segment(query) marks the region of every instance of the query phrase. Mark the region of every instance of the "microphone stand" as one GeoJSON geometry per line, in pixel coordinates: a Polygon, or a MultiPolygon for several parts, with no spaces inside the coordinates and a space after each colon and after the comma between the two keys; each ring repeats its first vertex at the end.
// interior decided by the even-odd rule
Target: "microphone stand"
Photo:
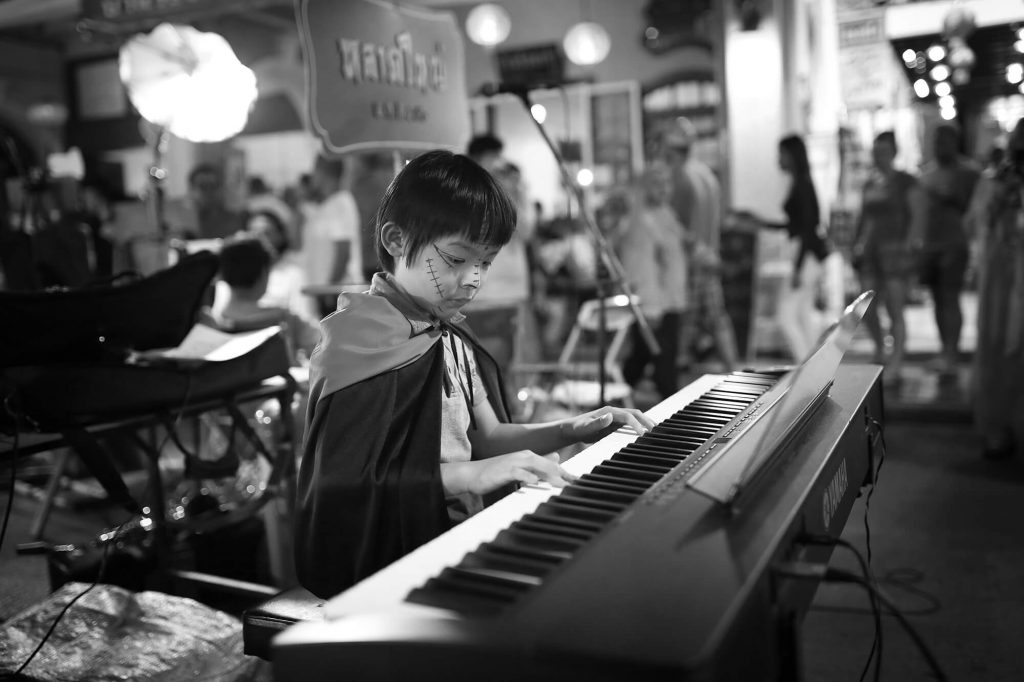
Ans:
{"type": "Polygon", "coordinates": [[[542,124],[534,118],[531,112],[528,91],[518,90],[513,93],[523,105],[528,117],[533,123],[555,159],[565,185],[572,190],[576,198],[580,216],[590,232],[598,251],[598,262],[596,287],[598,299],[599,400],[601,404],[605,404],[606,370],[604,361],[607,326],[605,299],[608,288],[605,284],[613,284],[627,296],[628,304],[643,339],[652,354],[656,356],[660,354],[661,350],[648,323],[642,314],[636,298],[625,276],[624,268],[596,223],[586,209],[585,199],[582,189],[571,176],[565,162],[542,124]]]}

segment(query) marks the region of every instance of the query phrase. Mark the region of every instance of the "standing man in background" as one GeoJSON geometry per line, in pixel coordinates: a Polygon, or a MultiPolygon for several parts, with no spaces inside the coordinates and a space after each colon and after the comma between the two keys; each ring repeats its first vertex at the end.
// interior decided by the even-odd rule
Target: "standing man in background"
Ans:
{"type": "MultiPolygon", "coordinates": [[[[322,200],[310,213],[303,230],[303,262],[306,285],[355,285],[364,281],[362,266],[361,228],[359,212],[354,198],[344,185],[345,163],[340,159],[329,159],[321,155],[317,158],[313,172],[313,184],[322,200]]],[[[317,321],[334,310],[336,295],[307,296],[310,303],[309,315],[317,321]]]]}
{"type": "Polygon", "coordinates": [[[504,374],[510,375],[510,366],[517,361],[539,361],[539,340],[530,301],[531,273],[527,251],[535,226],[530,216],[532,208],[521,184],[521,176],[518,168],[503,158],[503,142],[493,135],[485,134],[471,138],[465,154],[490,173],[501,185],[517,210],[517,224],[511,240],[494,260],[490,268],[488,278],[490,286],[476,298],[468,310],[471,321],[483,344],[495,357],[504,374]],[[515,308],[513,329],[502,328],[509,320],[509,308],[515,308]]]}
{"type": "Polygon", "coordinates": [[[720,238],[722,203],[721,186],[712,169],[692,154],[692,146],[697,137],[695,126],[687,118],[678,118],[675,126],[664,137],[664,155],[672,174],[672,191],[669,202],[692,243],[690,278],[692,324],[696,331],[707,330],[713,337],[718,356],[727,372],[739,363],[738,351],[733,326],[726,310],[720,275],[720,238]]]}
{"type": "Polygon", "coordinates": [[[955,378],[959,361],[959,342],[963,320],[960,299],[968,263],[968,238],[964,221],[974,189],[980,176],[980,169],[969,159],[959,154],[960,133],[957,127],[944,123],[936,128],[933,140],[934,159],[924,166],[919,183],[921,190],[913,207],[910,240],[911,249],[919,254],[921,283],[927,286],[933,299],[935,318],[941,344],[941,353],[934,365],[942,379],[955,378]]]}

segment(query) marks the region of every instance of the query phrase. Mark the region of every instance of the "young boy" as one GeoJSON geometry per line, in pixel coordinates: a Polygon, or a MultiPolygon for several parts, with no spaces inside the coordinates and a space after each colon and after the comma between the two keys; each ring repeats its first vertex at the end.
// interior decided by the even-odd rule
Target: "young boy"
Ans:
{"type": "Polygon", "coordinates": [[[210,313],[213,323],[219,328],[229,332],[248,331],[279,324],[284,332],[292,356],[297,362],[299,357],[307,357],[319,340],[319,333],[316,328],[285,308],[265,305],[260,302],[267,290],[271,267],[271,256],[264,242],[258,238],[241,237],[225,240],[220,252],[220,277],[227,286],[228,292],[226,296],[218,297],[210,313]]]}
{"type": "Polygon", "coordinates": [[[542,424],[510,424],[497,365],[464,324],[460,310],[473,299],[485,281],[491,261],[513,234],[516,210],[492,176],[467,157],[434,150],[411,160],[391,183],[378,210],[375,239],[382,272],[375,275],[369,293],[341,295],[337,310],[321,322],[321,342],[312,355],[306,437],[297,490],[296,563],[300,583],[318,596],[331,597],[445,531],[482,507],[481,496],[518,483],[544,482],[561,488],[573,478],[559,466],[557,455],[538,456],[576,442],[596,440],[625,424],[642,433],[654,424],[638,411],[607,407],[573,418],[542,424]]]}

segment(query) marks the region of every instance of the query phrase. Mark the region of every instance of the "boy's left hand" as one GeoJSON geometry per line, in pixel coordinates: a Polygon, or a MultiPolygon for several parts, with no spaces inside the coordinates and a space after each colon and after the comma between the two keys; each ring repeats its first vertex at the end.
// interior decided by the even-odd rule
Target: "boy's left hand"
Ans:
{"type": "Polygon", "coordinates": [[[574,442],[594,442],[623,426],[627,426],[641,435],[645,433],[656,425],[654,421],[635,408],[623,408],[607,406],[565,420],[562,425],[563,434],[574,442]]]}

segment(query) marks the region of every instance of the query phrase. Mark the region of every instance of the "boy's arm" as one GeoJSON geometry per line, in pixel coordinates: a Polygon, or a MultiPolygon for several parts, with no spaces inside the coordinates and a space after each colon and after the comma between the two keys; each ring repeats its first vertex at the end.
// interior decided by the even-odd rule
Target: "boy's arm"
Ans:
{"type": "Polygon", "coordinates": [[[503,423],[499,421],[489,402],[485,401],[473,408],[477,428],[469,434],[475,457],[486,458],[522,450],[544,453],[553,452],[563,447],[580,442],[593,442],[616,430],[622,426],[626,426],[640,433],[644,433],[656,424],[637,409],[606,406],[577,416],[551,422],[527,424],[503,423]]]}

